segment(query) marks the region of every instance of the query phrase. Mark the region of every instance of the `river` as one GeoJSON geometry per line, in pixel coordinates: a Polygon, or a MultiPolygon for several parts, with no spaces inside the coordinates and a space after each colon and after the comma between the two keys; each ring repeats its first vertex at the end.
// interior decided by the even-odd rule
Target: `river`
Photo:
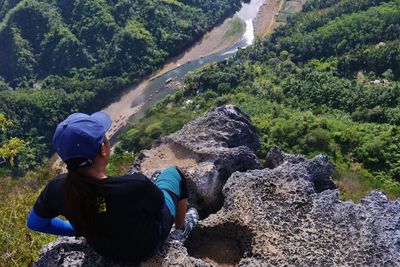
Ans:
{"type": "MultiPolygon", "coordinates": [[[[199,44],[191,48],[191,54],[195,54],[195,59],[191,60],[190,55],[188,60],[181,64],[182,60],[185,60],[185,56],[180,57],[179,60],[172,60],[176,64],[171,66],[171,63],[167,63],[165,68],[140,84],[131,88],[120,100],[108,106],[104,111],[108,113],[113,120],[113,126],[109,131],[108,135],[113,143],[120,132],[125,128],[128,123],[136,120],[142,117],[147,109],[148,109],[165,96],[172,93],[176,90],[176,86],[170,86],[173,84],[179,83],[189,71],[193,71],[209,63],[222,61],[228,58],[237,52],[239,48],[245,48],[253,44],[255,37],[254,21],[258,15],[259,11],[265,0],[251,0],[250,3],[243,4],[241,9],[235,15],[245,24],[245,30],[241,37],[234,41],[230,46],[212,54],[206,52],[215,52],[213,48],[209,45],[211,51],[207,51],[207,42],[200,41],[199,44]],[[201,51],[201,55],[195,52],[196,49],[201,51]],[[165,83],[170,83],[168,87],[165,83]]],[[[221,34],[218,29],[225,27],[223,23],[212,30],[217,34],[221,34]]],[[[207,36],[204,39],[213,37],[207,36]]]]}

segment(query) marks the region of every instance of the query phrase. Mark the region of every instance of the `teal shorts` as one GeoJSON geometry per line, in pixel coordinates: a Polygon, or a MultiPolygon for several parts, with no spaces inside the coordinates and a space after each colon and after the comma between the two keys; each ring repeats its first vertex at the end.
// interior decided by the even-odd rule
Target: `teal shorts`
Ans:
{"type": "Polygon", "coordinates": [[[177,199],[181,199],[181,184],[182,178],[178,170],[174,167],[168,167],[162,171],[155,182],[155,185],[160,188],[164,195],[165,203],[169,210],[171,214],[175,219],[176,216],[176,204],[171,195],[172,192],[175,195],[177,199]]]}

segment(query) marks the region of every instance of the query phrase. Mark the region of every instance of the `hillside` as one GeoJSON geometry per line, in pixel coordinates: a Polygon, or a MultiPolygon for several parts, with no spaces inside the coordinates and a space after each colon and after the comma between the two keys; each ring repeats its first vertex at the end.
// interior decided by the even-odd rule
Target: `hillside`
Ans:
{"type": "Polygon", "coordinates": [[[137,152],[151,144],[151,140],[175,130],[192,117],[205,111],[214,106],[229,103],[239,106],[250,115],[261,137],[261,149],[258,154],[262,159],[272,146],[277,145],[292,153],[300,153],[311,156],[321,153],[327,154],[338,167],[334,175],[337,183],[342,188],[342,197],[357,200],[374,188],[381,188],[392,197],[400,196],[400,104],[400,23],[400,1],[338,1],[308,1],[300,15],[290,18],[287,24],[279,28],[268,38],[260,40],[252,47],[241,52],[228,61],[211,65],[188,76],[184,85],[179,92],[156,105],[143,120],[126,132],[117,151],[137,152]],[[197,93],[200,87],[205,88],[204,93],[197,93]]]}
{"type": "Polygon", "coordinates": [[[25,147],[24,156],[17,157],[13,169],[15,176],[34,167],[49,155],[51,135],[57,123],[73,111],[90,112],[100,109],[111,102],[120,95],[123,89],[139,81],[162,66],[167,59],[179,53],[192,44],[219,22],[239,9],[241,5],[241,0],[194,1],[190,0],[179,1],[171,0],[156,1],[152,0],[141,1],[131,0],[121,0],[117,1],[97,0],[56,1],[48,0],[6,0],[0,2],[0,112],[15,124],[8,131],[8,136],[16,136],[26,141],[29,145],[25,147]]]}

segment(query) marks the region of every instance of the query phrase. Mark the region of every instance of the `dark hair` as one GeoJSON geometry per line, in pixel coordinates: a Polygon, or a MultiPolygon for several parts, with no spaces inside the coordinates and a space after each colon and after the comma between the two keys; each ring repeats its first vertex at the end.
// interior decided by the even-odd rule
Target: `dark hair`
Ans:
{"type": "MultiPolygon", "coordinates": [[[[73,171],[69,171],[65,179],[64,190],[68,218],[75,229],[78,235],[83,235],[89,242],[93,241],[93,242],[103,238],[102,233],[103,226],[99,218],[99,199],[103,199],[102,188],[102,181],[96,178],[84,174],[78,170],[73,171]]],[[[74,165],[80,159],[72,159],[67,161],[67,165],[74,165]]]]}

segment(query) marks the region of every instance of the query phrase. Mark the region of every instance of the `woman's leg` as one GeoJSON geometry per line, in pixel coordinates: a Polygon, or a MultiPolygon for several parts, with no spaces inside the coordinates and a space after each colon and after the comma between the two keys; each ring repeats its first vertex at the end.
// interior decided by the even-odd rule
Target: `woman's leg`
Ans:
{"type": "Polygon", "coordinates": [[[186,197],[185,199],[179,200],[177,204],[177,211],[175,221],[175,228],[178,229],[183,228],[185,223],[185,217],[188,205],[188,200],[186,197]]]}
{"type": "Polygon", "coordinates": [[[182,229],[185,235],[186,235],[194,228],[197,223],[198,219],[198,215],[197,211],[192,208],[187,214],[188,206],[188,199],[189,195],[186,178],[182,172],[178,168],[174,167],[169,167],[162,171],[155,182],[156,185],[162,190],[165,197],[166,203],[171,213],[174,218],[175,224],[175,229],[182,229]]]}
{"type": "Polygon", "coordinates": [[[184,221],[185,214],[187,209],[188,197],[188,192],[187,187],[186,180],[182,173],[175,167],[168,167],[162,171],[155,182],[156,186],[162,190],[165,197],[166,203],[171,213],[175,219],[176,226],[182,225],[184,221]]]}

